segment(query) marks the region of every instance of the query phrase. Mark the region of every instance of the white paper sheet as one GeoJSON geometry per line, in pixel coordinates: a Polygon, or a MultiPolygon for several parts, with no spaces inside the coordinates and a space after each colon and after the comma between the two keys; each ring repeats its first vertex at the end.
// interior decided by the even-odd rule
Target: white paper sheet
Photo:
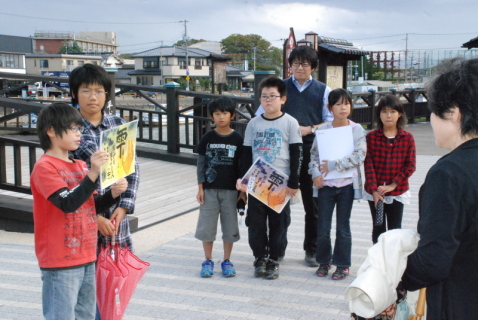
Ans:
{"type": "MultiPolygon", "coordinates": [[[[341,159],[352,154],[354,150],[353,134],[351,126],[340,127],[316,131],[316,138],[321,164],[323,160],[336,160],[341,159]]],[[[331,171],[324,178],[324,180],[328,180],[340,178],[346,178],[355,176],[357,173],[356,167],[343,172],[331,171]]]]}

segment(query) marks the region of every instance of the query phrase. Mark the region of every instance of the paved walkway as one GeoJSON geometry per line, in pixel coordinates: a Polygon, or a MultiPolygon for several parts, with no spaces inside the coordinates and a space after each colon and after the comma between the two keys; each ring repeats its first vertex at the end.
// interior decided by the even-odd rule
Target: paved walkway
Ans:
{"type": "MultiPolygon", "coordinates": [[[[210,279],[199,278],[200,265],[203,259],[201,243],[193,237],[198,212],[195,211],[132,234],[139,257],[151,263],[151,267],[139,285],[127,309],[125,319],[139,320],[170,319],[349,319],[348,302],[343,298],[347,287],[353,280],[371,245],[371,218],[366,201],[354,202],[351,223],[353,239],[351,275],[343,281],[336,281],[315,277],[315,268],[307,267],[303,260],[302,242],[303,238],[303,209],[301,204],[292,205],[292,223],[289,229],[289,244],[285,258],[281,265],[279,279],[272,281],[254,278],[252,264],[253,258],[247,240],[247,227],[240,225],[242,239],[234,246],[232,259],[239,274],[234,278],[223,278],[219,272],[210,279]]],[[[33,235],[0,231],[0,319],[41,319],[41,285],[40,274],[34,254],[33,235]]],[[[418,214],[417,193],[428,170],[444,152],[433,146],[429,124],[418,124],[408,127],[417,138],[418,153],[417,170],[411,179],[412,203],[404,208],[403,228],[415,229],[418,214]]],[[[218,266],[223,254],[219,241],[214,249],[214,259],[218,266]]]]}

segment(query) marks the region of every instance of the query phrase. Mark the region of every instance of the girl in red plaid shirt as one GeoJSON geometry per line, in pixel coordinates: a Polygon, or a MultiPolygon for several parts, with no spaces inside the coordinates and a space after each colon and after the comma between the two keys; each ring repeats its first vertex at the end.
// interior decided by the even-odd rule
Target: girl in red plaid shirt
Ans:
{"type": "Polygon", "coordinates": [[[388,230],[401,228],[404,204],[410,204],[410,194],[408,180],[416,168],[416,153],[413,135],[403,129],[406,123],[406,117],[402,103],[396,95],[387,95],[381,98],[376,109],[377,128],[367,134],[367,153],[364,165],[366,177],[364,199],[369,201],[373,224],[372,239],[374,245],[378,240],[379,235],[388,230]],[[376,226],[377,205],[379,201],[383,201],[383,221],[381,225],[376,226]]]}

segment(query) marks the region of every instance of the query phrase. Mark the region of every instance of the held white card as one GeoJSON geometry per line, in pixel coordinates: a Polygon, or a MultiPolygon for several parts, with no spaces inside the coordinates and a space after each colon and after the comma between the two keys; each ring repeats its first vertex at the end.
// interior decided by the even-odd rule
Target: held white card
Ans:
{"type": "MultiPolygon", "coordinates": [[[[320,158],[322,164],[322,160],[336,160],[344,158],[352,154],[354,150],[353,134],[351,126],[340,127],[316,131],[316,140],[320,158]]],[[[346,178],[355,176],[357,172],[355,168],[343,172],[331,171],[324,178],[324,180],[328,180],[340,178],[346,178]]]]}

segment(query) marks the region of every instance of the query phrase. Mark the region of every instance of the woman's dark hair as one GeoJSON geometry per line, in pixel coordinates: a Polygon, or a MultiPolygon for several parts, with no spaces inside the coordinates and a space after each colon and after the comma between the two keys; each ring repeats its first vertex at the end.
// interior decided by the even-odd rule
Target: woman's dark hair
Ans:
{"type": "Polygon", "coordinates": [[[388,94],[379,99],[376,109],[376,124],[378,128],[383,129],[383,123],[380,117],[381,113],[384,108],[388,107],[399,112],[400,116],[397,122],[397,129],[404,129],[407,122],[407,117],[405,113],[403,104],[397,96],[390,94],[388,94]]]}
{"type": "Polygon", "coordinates": [[[282,80],[275,76],[270,76],[265,78],[260,82],[259,87],[259,94],[262,95],[262,90],[265,88],[277,88],[278,91],[280,95],[280,97],[286,96],[287,92],[287,89],[285,84],[282,80]]]}
{"type": "Polygon", "coordinates": [[[97,65],[91,64],[85,64],[76,68],[70,73],[69,79],[70,93],[72,97],[72,103],[75,107],[78,103],[78,93],[80,86],[85,85],[97,84],[103,87],[106,93],[105,102],[104,106],[102,108],[102,113],[110,100],[110,91],[112,83],[110,77],[106,71],[101,67],[97,65]]]}
{"type": "Polygon", "coordinates": [[[318,57],[317,53],[312,47],[308,46],[298,46],[292,50],[288,59],[289,65],[290,67],[294,61],[307,62],[311,64],[311,69],[316,69],[318,65],[318,57]]]}
{"type": "Polygon", "coordinates": [[[353,103],[351,94],[346,90],[341,88],[338,88],[333,90],[329,93],[328,100],[328,109],[331,110],[334,105],[339,102],[344,100],[345,101],[349,103],[351,107],[350,113],[349,117],[352,114],[353,110],[353,103]]]}
{"type": "Polygon", "coordinates": [[[37,120],[37,134],[39,138],[40,144],[43,150],[46,151],[52,147],[50,138],[47,133],[48,128],[53,128],[56,135],[62,137],[63,133],[67,131],[73,123],[82,127],[82,117],[77,109],[65,103],[54,103],[48,106],[39,113],[37,120]]]}
{"type": "Polygon", "coordinates": [[[428,106],[429,110],[441,119],[446,119],[448,113],[455,107],[459,109],[461,114],[461,121],[460,126],[462,135],[478,135],[478,59],[471,59],[467,60],[460,57],[450,59],[444,60],[437,66],[435,75],[427,87],[428,97],[428,106]]]}
{"type": "Polygon", "coordinates": [[[208,103],[208,110],[211,117],[212,117],[214,112],[219,111],[224,112],[228,112],[232,115],[231,116],[235,114],[236,105],[234,101],[228,97],[224,96],[215,99],[208,103]]]}

